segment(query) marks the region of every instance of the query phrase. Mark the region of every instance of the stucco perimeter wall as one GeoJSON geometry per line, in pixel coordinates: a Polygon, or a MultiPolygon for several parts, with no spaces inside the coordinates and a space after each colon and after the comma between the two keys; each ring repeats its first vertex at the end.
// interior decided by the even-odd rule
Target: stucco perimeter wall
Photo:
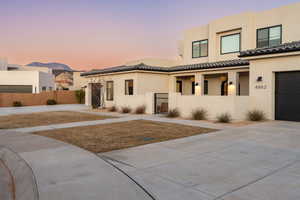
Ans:
{"type": "Polygon", "coordinates": [[[293,56],[278,57],[259,59],[250,61],[250,96],[252,97],[251,106],[252,108],[256,108],[264,111],[269,119],[274,119],[275,117],[275,72],[296,71],[300,71],[300,55],[295,55],[293,56]],[[262,82],[257,82],[256,80],[258,76],[262,76],[263,80],[262,82]]]}
{"type": "Polygon", "coordinates": [[[227,112],[231,114],[232,118],[235,120],[245,120],[247,111],[250,109],[250,105],[251,97],[247,96],[197,96],[189,95],[191,96],[182,95],[178,93],[169,93],[169,109],[178,108],[180,112],[182,117],[190,118],[193,110],[199,108],[203,108],[207,110],[208,114],[208,119],[216,119],[217,115],[227,112]]]}

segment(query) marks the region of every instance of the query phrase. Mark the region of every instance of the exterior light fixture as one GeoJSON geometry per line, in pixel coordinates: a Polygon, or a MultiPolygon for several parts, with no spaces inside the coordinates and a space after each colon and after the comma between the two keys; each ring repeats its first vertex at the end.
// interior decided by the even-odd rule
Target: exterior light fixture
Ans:
{"type": "Polygon", "coordinates": [[[233,82],[231,81],[230,80],[229,85],[233,85],[233,82]]]}
{"type": "Polygon", "coordinates": [[[196,84],[195,82],[195,86],[199,86],[199,85],[198,81],[196,84]]]}
{"type": "Polygon", "coordinates": [[[261,82],[263,79],[263,77],[262,76],[258,76],[256,80],[257,82],[261,82]]]}

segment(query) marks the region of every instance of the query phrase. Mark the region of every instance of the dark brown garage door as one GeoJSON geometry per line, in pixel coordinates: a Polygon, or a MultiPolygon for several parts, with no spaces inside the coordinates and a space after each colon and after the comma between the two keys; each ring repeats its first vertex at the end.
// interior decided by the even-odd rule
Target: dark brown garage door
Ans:
{"type": "Polygon", "coordinates": [[[32,93],[32,85],[0,85],[0,93],[32,93]]]}
{"type": "Polygon", "coordinates": [[[295,71],[297,72],[284,72],[276,73],[275,84],[276,89],[275,96],[275,119],[277,120],[300,121],[300,71],[295,71]]]}

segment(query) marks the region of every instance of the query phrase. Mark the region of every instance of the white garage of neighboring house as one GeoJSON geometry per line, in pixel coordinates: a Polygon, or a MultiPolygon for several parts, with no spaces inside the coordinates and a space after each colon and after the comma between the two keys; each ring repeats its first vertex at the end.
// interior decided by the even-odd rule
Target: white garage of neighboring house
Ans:
{"type": "Polygon", "coordinates": [[[39,93],[43,91],[50,91],[55,90],[54,77],[52,70],[45,67],[35,67],[10,64],[7,63],[6,59],[0,59],[0,93],[39,93]]]}

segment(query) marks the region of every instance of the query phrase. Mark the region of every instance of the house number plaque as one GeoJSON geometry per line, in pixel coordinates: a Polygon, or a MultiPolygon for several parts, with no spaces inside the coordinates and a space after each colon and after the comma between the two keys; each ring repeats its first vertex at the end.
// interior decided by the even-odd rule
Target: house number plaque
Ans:
{"type": "Polygon", "coordinates": [[[266,89],[268,87],[265,85],[256,85],[255,88],[258,89],[266,89]]]}

